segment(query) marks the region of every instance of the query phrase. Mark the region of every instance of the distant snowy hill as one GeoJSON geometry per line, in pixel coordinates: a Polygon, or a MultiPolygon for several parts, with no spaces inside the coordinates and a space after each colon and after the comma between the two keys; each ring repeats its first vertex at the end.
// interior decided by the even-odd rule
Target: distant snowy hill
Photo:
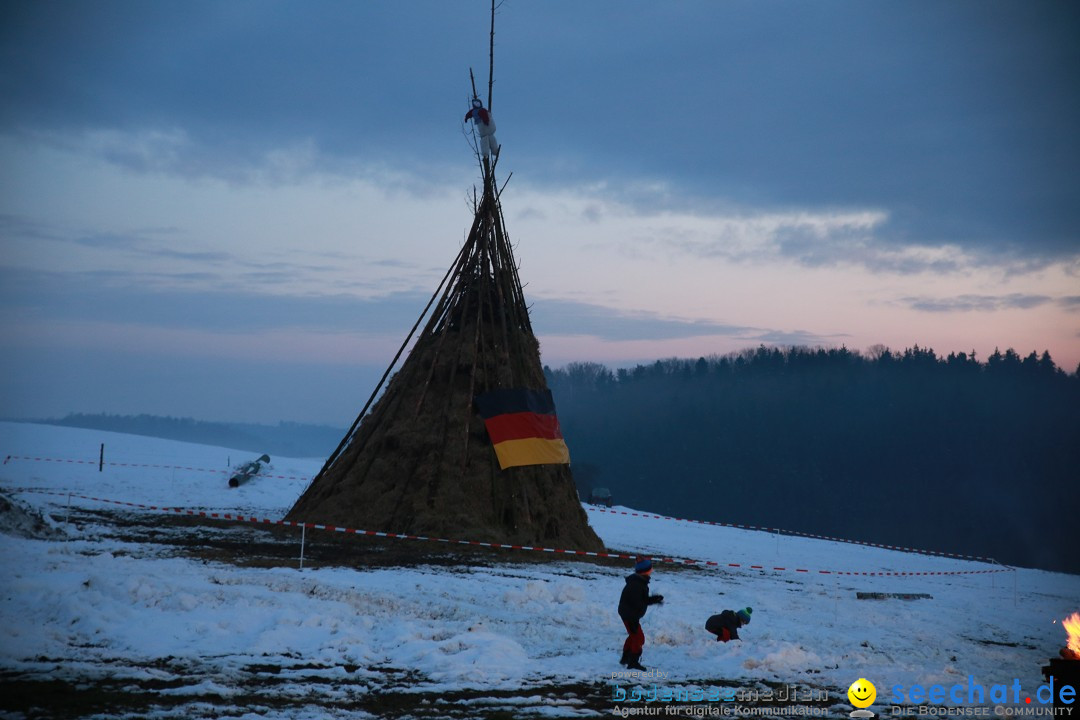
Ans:
{"type": "Polygon", "coordinates": [[[43,424],[88,429],[159,438],[191,443],[218,445],[251,452],[294,457],[326,457],[346,433],[345,428],[311,424],[279,422],[275,425],[244,423],[231,423],[200,421],[195,419],[141,415],[83,414],[79,413],[56,419],[39,421],[43,424]]]}
{"type": "Polygon", "coordinates": [[[458,553],[448,544],[398,539],[377,547],[360,537],[314,530],[304,532],[310,558],[337,552],[343,561],[314,560],[299,570],[300,530],[196,519],[161,507],[275,520],[284,514],[319,467],[319,460],[274,457],[265,477],[229,489],[227,468],[253,458],[250,452],[81,429],[0,422],[0,493],[11,499],[0,528],[0,710],[12,717],[580,717],[606,715],[625,705],[618,693],[645,683],[675,690],[721,688],[762,691],[790,685],[830,694],[821,707],[834,718],[852,711],[845,690],[860,677],[877,684],[879,713],[886,713],[893,686],[1019,683],[1029,697],[1044,681],[1039,669],[1065,642],[1059,620],[1080,608],[1080,577],[1026,569],[1003,572],[992,564],[654,517],[624,508],[588,508],[590,521],[612,552],[715,562],[709,567],[657,562],[651,589],[667,598],[646,614],[644,664],[658,675],[629,681],[617,661],[625,633],[615,609],[630,563],[533,551],[471,550],[458,553]],[[749,605],[755,610],[741,642],[717,643],[702,628],[710,613],[749,605]],[[856,592],[930,596],[930,600],[858,599],[856,592]],[[35,534],[14,530],[36,513],[48,529],[35,534]],[[403,543],[427,556],[408,562],[403,543]]]}

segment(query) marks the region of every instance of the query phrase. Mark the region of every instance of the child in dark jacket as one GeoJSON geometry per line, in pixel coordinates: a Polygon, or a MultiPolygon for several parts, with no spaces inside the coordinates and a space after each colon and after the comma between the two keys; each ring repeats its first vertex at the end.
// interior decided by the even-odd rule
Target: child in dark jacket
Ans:
{"type": "Polygon", "coordinates": [[[716,635],[716,641],[728,642],[730,640],[739,640],[738,629],[750,622],[752,608],[748,607],[738,611],[726,610],[718,614],[710,616],[705,625],[707,631],[716,635]]]}
{"type": "Polygon", "coordinates": [[[649,595],[648,585],[652,569],[651,559],[643,559],[635,564],[635,573],[627,577],[625,586],[620,597],[618,612],[624,624],[628,635],[624,643],[623,652],[620,663],[633,670],[644,671],[647,669],[639,664],[644,643],[644,635],[640,623],[649,605],[663,603],[663,595],[649,595]]]}

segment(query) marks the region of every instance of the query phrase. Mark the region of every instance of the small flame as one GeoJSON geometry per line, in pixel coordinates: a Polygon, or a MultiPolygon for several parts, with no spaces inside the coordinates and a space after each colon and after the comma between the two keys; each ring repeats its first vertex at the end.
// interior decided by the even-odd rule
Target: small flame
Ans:
{"type": "Polygon", "coordinates": [[[1080,655],[1080,612],[1074,612],[1072,615],[1062,620],[1062,624],[1067,632],[1067,648],[1075,654],[1080,655]]]}

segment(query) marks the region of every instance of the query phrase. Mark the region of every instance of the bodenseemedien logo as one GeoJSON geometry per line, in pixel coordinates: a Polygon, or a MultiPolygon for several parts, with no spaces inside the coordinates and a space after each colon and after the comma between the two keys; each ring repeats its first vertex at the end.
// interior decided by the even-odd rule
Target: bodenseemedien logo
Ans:
{"type": "Polygon", "coordinates": [[[848,688],[848,697],[850,702],[856,709],[848,715],[853,718],[873,718],[876,714],[866,709],[876,700],[876,688],[871,682],[864,678],[860,678],[848,688]]]}

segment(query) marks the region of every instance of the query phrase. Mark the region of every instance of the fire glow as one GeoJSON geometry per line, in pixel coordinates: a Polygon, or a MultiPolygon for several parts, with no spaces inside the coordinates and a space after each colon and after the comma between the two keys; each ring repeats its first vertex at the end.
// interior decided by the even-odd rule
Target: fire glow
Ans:
{"type": "Polygon", "coordinates": [[[1062,620],[1062,624],[1066,631],[1067,635],[1067,646],[1061,651],[1062,656],[1071,659],[1080,659],[1080,612],[1074,612],[1072,615],[1062,620]]]}

